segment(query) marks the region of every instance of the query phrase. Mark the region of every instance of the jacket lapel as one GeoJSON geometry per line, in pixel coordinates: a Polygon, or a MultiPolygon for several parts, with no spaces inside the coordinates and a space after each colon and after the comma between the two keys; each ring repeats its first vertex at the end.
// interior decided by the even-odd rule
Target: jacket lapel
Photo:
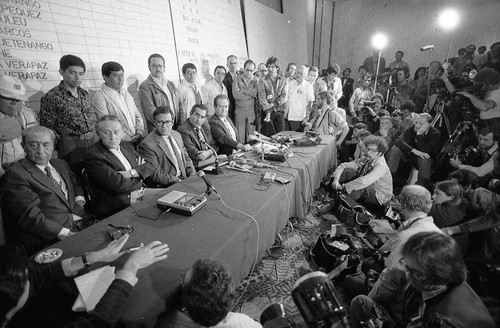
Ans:
{"type": "MultiPolygon", "coordinates": [[[[51,190],[71,209],[69,202],[60,188],[45,174],[33,163],[29,159],[23,159],[23,163],[27,171],[32,175],[34,179],[47,188],[51,190]]],[[[59,169],[58,171],[62,177],[63,175],[59,169]]],[[[68,183],[65,184],[68,186],[68,183]]]]}
{"type": "Polygon", "coordinates": [[[169,161],[170,161],[173,166],[175,162],[173,155],[170,151],[165,141],[162,136],[159,135],[155,132],[154,136],[159,147],[164,153],[169,161]]]}

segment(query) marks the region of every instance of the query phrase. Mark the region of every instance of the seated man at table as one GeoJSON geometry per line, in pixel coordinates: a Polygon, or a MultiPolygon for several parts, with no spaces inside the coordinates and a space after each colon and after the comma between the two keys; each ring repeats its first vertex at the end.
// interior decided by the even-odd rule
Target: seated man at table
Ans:
{"type": "Polygon", "coordinates": [[[155,123],[155,130],[149,134],[141,143],[138,148],[138,152],[145,159],[145,172],[148,177],[145,181],[148,187],[156,188],[166,187],[174,183],[179,182],[196,172],[192,162],[187,153],[180,133],[172,129],[174,122],[174,115],[170,108],[162,106],[155,109],[153,113],[153,119],[155,123]]]}
{"type": "Polygon", "coordinates": [[[22,131],[22,142],[26,157],[10,166],[2,178],[1,189],[1,205],[8,239],[12,242],[19,242],[24,245],[29,254],[67,237],[82,228],[85,199],[77,180],[64,160],[52,159],[52,154],[54,149],[55,133],[48,128],[41,126],[35,126],[22,131]]]}
{"type": "Polygon", "coordinates": [[[223,328],[257,328],[262,326],[245,314],[241,313],[230,312],[235,300],[235,289],[230,272],[221,264],[215,260],[207,259],[198,259],[184,276],[181,276],[183,308],[181,312],[177,311],[168,314],[165,321],[164,321],[156,327],[167,328],[181,327],[188,328],[206,327],[223,328]]]}
{"type": "Polygon", "coordinates": [[[375,136],[369,136],[363,141],[366,148],[366,155],[358,159],[351,162],[345,162],[339,165],[333,174],[333,180],[332,184],[335,189],[344,189],[349,195],[353,199],[365,204],[375,205],[377,207],[385,205],[392,197],[393,186],[392,185],[392,177],[383,154],[387,151],[387,144],[383,138],[375,136]]]}
{"type": "Polygon", "coordinates": [[[241,144],[237,139],[236,127],[228,116],[229,104],[229,98],[225,95],[221,94],[214,99],[215,115],[213,115],[209,122],[215,143],[218,147],[217,153],[220,154],[231,155],[234,150],[250,151],[253,148],[247,144],[241,144]]]}
{"type": "Polygon", "coordinates": [[[96,125],[96,131],[100,140],[92,146],[84,156],[83,161],[86,176],[90,185],[94,201],[89,204],[88,209],[92,214],[102,218],[109,216],[129,206],[139,200],[143,192],[143,179],[148,178],[148,171],[145,164],[139,165],[133,145],[127,141],[122,141],[123,129],[121,121],[115,116],[111,115],[104,115],[98,121],[96,125]]]}
{"type": "MultiPolygon", "coordinates": [[[[37,304],[33,304],[36,294],[50,288],[76,274],[83,268],[99,262],[111,263],[129,251],[120,251],[128,239],[128,234],[112,242],[106,248],[78,257],[73,257],[41,266],[34,269],[28,268],[26,255],[21,248],[12,245],[0,246],[0,256],[2,260],[0,264],[0,327],[40,327],[41,322],[36,320],[43,320],[43,326],[55,326],[47,323],[47,314],[37,314],[37,304]]],[[[120,317],[134,286],[138,282],[137,271],[166,258],[169,249],[167,244],[162,244],[158,241],[154,241],[132,253],[121,269],[116,271],[116,277],[96,306],[94,310],[64,326],[67,327],[111,327],[120,317]]],[[[66,309],[60,312],[64,313],[66,309]]]]}
{"type": "Polygon", "coordinates": [[[203,104],[197,104],[192,107],[188,120],[181,125],[178,129],[182,137],[183,142],[189,156],[193,162],[194,166],[197,167],[199,161],[203,161],[215,155],[213,150],[210,147],[214,148],[216,146],[211,133],[210,125],[206,122],[207,112],[207,107],[203,104]]]}

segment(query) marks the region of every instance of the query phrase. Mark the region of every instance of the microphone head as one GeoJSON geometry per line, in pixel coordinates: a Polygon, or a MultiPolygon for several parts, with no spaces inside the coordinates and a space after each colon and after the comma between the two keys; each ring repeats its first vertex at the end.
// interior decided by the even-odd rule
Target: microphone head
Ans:
{"type": "Polygon", "coordinates": [[[230,167],[234,167],[236,164],[236,162],[232,160],[228,162],[228,164],[230,167]]]}
{"type": "Polygon", "coordinates": [[[203,170],[199,170],[197,173],[197,175],[201,178],[205,176],[205,172],[203,170]]]}

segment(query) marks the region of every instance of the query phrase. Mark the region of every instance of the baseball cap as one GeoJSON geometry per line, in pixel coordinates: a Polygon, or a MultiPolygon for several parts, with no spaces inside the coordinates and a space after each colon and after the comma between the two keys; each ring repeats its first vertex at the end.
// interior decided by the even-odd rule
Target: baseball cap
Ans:
{"type": "Polygon", "coordinates": [[[0,74],[0,95],[6,98],[14,99],[19,100],[26,100],[28,99],[24,96],[26,91],[24,86],[17,78],[4,74],[0,74]]]}

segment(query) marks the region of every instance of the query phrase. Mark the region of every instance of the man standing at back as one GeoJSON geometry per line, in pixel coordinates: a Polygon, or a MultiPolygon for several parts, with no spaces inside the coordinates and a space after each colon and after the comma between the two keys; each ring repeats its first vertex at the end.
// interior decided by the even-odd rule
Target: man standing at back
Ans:
{"type": "Polygon", "coordinates": [[[227,66],[229,71],[227,72],[223,82],[226,87],[228,92],[228,96],[230,104],[228,116],[234,121],[235,119],[235,100],[233,95],[232,86],[235,79],[238,73],[238,57],[234,55],[229,55],[227,58],[227,66]]]}
{"type": "Polygon", "coordinates": [[[57,147],[57,157],[64,159],[68,162],[71,168],[76,172],[80,171],[80,164],[83,155],[88,148],[97,141],[94,128],[95,127],[96,117],[92,104],[91,98],[88,92],[80,87],[86,71],[85,65],[81,58],[71,55],[65,55],[59,60],[60,67],[59,72],[63,79],[59,85],[50,90],[41,98],[39,115],[40,125],[45,126],[53,130],[56,134],[58,140],[57,147]]]}
{"type": "Polygon", "coordinates": [[[248,136],[255,131],[255,102],[257,95],[258,84],[256,79],[253,74],[255,67],[255,63],[251,60],[247,60],[244,65],[244,73],[236,76],[233,82],[233,94],[235,101],[235,123],[239,140],[244,143],[249,141],[248,136]]]}
{"type": "Polygon", "coordinates": [[[100,89],[94,94],[93,103],[97,117],[101,117],[105,115],[116,115],[124,124],[124,140],[129,141],[136,146],[142,139],[144,131],[144,126],[142,117],[135,104],[134,100],[129,92],[123,87],[124,81],[124,69],[118,62],[107,62],[102,65],[101,72],[105,82],[100,89]]]}
{"type": "MultiPolygon", "coordinates": [[[[214,116],[215,110],[213,105],[213,101],[217,95],[222,94],[228,95],[228,91],[223,83],[226,73],[226,69],[222,66],[217,66],[214,70],[214,77],[211,81],[206,83],[202,88],[202,92],[203,104],[205,104],[207,111],[206,115],[209,120],[213,114],[214,116]]],[[[191,111],[192,107],[188,109],[191,111]]]]}
{"type": "Polygon", "coordinates": [[[179,113],[179,100],[176,88],[173,82],[164,77],[165,67],[165,60],[160,54],[154,53],[148,59],[148,65],[150,72],[150,74],[147,79],[140,84],[139,89],[139,98],[142,111],[146,120],[147,128],[147,132],[152,132],[155,128],[153,116],[153,112],[157,107],[164,106],[169,106],[174,113],[174,116],[177,117],[179,113]]]}
{"type": "Polygon", "coordinates": [[[176,126],[180,125],[187,120],[190,109],[196,104],[201,104],[205,102],[202,95],[201,86],[198,81],[197,71],[197,67],[192,63],[187,63],[182,66],[182,73],[184,77],[184,81],[180,84],[178,89],[179,97],[181,105],[181,109],[175,123],[176,126]]]}

